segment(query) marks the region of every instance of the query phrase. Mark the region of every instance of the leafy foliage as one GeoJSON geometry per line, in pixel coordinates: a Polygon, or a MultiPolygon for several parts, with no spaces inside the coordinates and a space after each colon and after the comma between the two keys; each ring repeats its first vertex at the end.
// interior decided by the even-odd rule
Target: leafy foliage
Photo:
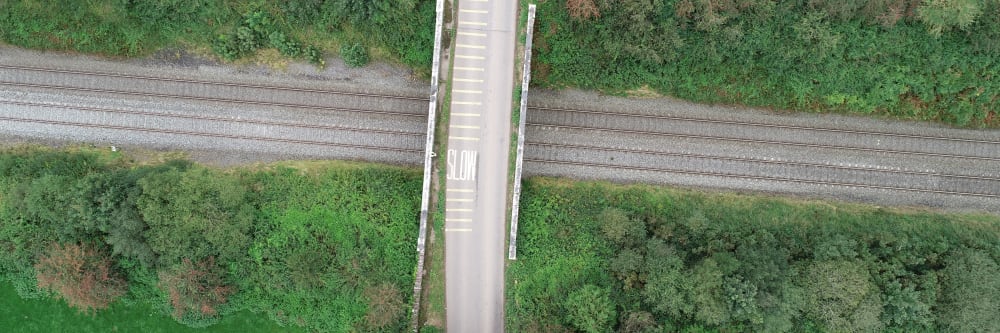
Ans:
{"type": "Polygon", "coordinates": [[[17,148],[0,154],[0,249],[0,278],[11,281],[22,297],[43,297],[49,294],[38,286],[59,291],[79,281],[92,287],[91,280],[112,282],[56,270],[83,267],[103,278],[104,267],[112,267],[107,274],[121,282],[112,292],[77,287],[70,295],[98,308],[108,304],[79,291],[91,291],[130,306],[153,306],[192,328],[211,325],[229,314],[243,310],[265,314],[282,325],[297,325],[316,331],[402,331],[407,325],[406,309],[411,301],[402,291],[413,288],[414,247],[420,176],[412,170],[356,164],[317,163],[308,165],[308,173],[290,167],[268,166],[257,169],[215,170],[182,161],[137,165],[114,154],[85,150],[79,152],[51,151],[39,148],[17,148]],[[84,246],[75,256],[52,256],[54,243],[84,246]],[[71,261],[82,265],[55,265],[71,261]]]}
{"type": "Polygon", "coordinates": [[[567,321],[582,332],[593,333],[599,333],[609,331],[612,323],[616,316],[614,305],[609,297],[609,291],[594,285],[588,284],[570,293],[564,305],[567,313],[567,321]]]}
{"type": "Polygon", "coordinates": [[[355,43],[351,44],[346,44],[341,47],[340,52],[341,56],[347,65],[353,67],[363,67],[369,62],[369,58],[367,49],[359,43],[355,43]]]}
{"type": "Polygon", "coordinates": [[[166,292],[173,311],[174,318],[183,323],[201,323],[206,318],[213,318],[218,314],[217,308],[226,302],[227,298],[234,292],[233,288],[225,283],[222,270],[217,266],[213,257],[209,257],[194,264],[191,260],[185,259],[175,266],[159,273],[160,288],[166,292]]]}
{"type": "Polygon", "coordinates": [[[996,81],[1000,60],[995,55],[1000,48],[1000,2],[992,0],[821,0],[797,1],[745,0],[687,0],[597,1],[569,0],[539,2],[537,31],[534,35],[533,84],[557,88],[568,86],[601,90],[619,95],[644,86],[669,95],[700,102],[725,103],[809,111],[844,112],[944,122],[958,126],[999,127],[1000,89],[996,81]]]}
{"type": "Polygon", "coordinates": [[[90,245],[72,244],[63,245],[56,243],[51,246],[47,254],[40,258],[34,266],[39,288],[53,291],[68,303],[72,307],[85,312],[90,312],[106,308],[114,300],[125,293],[126,283],[117,273],[112,266],[112,262],[109,256],[101,250],[90,245]]]}
{"type": "Polygon", "coordinates": [[[147,55],[166,47],[211,48],[220,58],[231,61],[250,56],[262,48],[273,48],[289,58],[303,58],[320,67],[325,65],[323,52],[336,52],[338,47],[348,41],[358,41],[378,50],[376,54],[412,67],[419,73],[426,73],[430,68],[435,0],[299,0],[277,1],[237,0],[229,1],[207,0],[123,0],[55,1],[14,0],[0,2],[0,40],[21,47],[64,50],[130,57],[147,55]]]}
{"type": "Polygon", "coordinates": [[[943,215],[895,212],[873,207],[825,203],[820,204],[746,196],[712,194],[641,186],[624,186],[533,178],[524,183],[517,261],[508,268],[507,310],[509,330],[529,332],[566,331],[567,326],[583,331],[654,332],[877,332],[990,331],[996,329],[998,266],[995,259],[1000,255],[1000,223],[995,216],[943,215]],[[594,306],[621,314],[605,325],[594,306]],[[619,227],[629,223],[640,224],[630,242],[619,227]],[[583,304],[574,297],[589,289],[588,304],[575,309],[568,304],[583,304]],[[595,294],[607,295],[612,305],[607,307],[595,294]]]}

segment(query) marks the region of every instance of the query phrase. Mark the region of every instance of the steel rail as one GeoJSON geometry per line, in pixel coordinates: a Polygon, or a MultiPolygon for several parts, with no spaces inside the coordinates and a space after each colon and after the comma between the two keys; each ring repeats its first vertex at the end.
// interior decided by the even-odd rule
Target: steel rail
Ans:
{"type": "Polygon", "coordinates": [[[177,95],[154,93],[132,92],[103,89],[60,86],[0,81],[0,85],[20,86],[25,87],[61,90],[104,93],[147,97],[170,98],[241,104],[249,104],[267,106],[275,106],[307,109],[374,114],[380,114],[396,116],[417,117],[427,117],[424,114],[401,112],[369,110],[365,109],[357,109],[341,108],[313,105],[270,102],[254,101],[220,98],[177,95]]]}
{"type": "Polygon", "coordinates": [[[1000,181],[1000,177],[950,174],[945,173],[878,168],[859,166],[851,166],[817,163],[788,161],[768,160],[755,158],[735,157],[717,156],[693,153],[680,153],[638,149],[606,147],[583,145],[535,142],[528,142],[528,146],[541,147],[547,147],[563,149],[574,149],[610,152],[620,152],[646,155],[679,157],[753,163],[784,165],[821,168],[855,171],[867,171],[911,175],[966,179],[973,180],[1000,181]]]}
{"type": "Polygon", "coordinates": [[[237,118],[230,118],[214,116],[180,114],[118,109],[108,108],[76,106],[47,103],[24,102],[4,100],[0,99],[0,104],[18,105],[25,106],[54,108],[100,112],[115,114],[123,114],[170,118],[215,121],[222,122],[277,126],[297,128],[316,129],[321,129],[356,132],[410,136],[425,136],[424,132],[414,132],[372,129],[332,125],[310,124],[265,120],[237,118]]]}
{"type": "Polygon", "coordinates": [[[270,138],[271,137],[237,135],[214,133],[148,128],[101,124],[48,120],[0,116],[0,121],[4,121],[69,126],[142,132],[152,133],[169,134],[209,137],[256,141],[289,143],[322,146],[389,151],[418,154],[424,152],[420,149],[415,149],[391,147],[363,145],[296,139],[270,138]]]}
{"type": "Polygon", "coordinates": [[[828,185],[837,186],[914,192],[967,196],[991,198],[1000,198],[1000,194],[995,194],[955,191],[926,189],[852,183],[825,181],[782,177],[745,175],[728,173],[696,171],[666,168],[644,167],[611,164],[603,163],[581,162],[559,160],[533,159],[526,158],[525,161],[530,162],[548,164],[567,165],[591,167],[621,169],[628,170],[671,173],[704,176],[709,176],[755,180],[797,183],[819,185],[828,185]]]}
{"type": "Polygon", "coordinates": [[[56,73],[57,74],[68,74],[109,77],[155,81],[182,83],[192,83],[208,85],[274,90],[300,92],[320,93],[360,97],[369,97],[391,99],[409,100],[425,102],[427,97],[393,95],[388,95],[368,93],[347,92],[306,88],[299,88],[283,86],[273,86],[249,84],[191,79],[183,79],[125,74],[104,72],[89,71],[35,67],[30,66],[0,65],[0,69],[6,69],[28,71],[56,73]]]}
{"type": "Polygon", "coordinates": [[[689,117],[625,113],[591,110],[574,109],[533,106],[528,108],[543,111],[549,111],[623,117],[664,120],[683,121],[718,124],[748,126],[785,129],[816,131],[849,134],[876,135],[881,136],[936,140],[959,142],[994,144],[1000,145],[1000,141],[961,138],[925,135],[883,132],[815,127],[792,125],[784,125],[755,122],[736,121],[701,118],[689,117]]]}
{"type": "Polygon", "coordinates": [[[706,135],[682,134],[637,130],[614,129],[597,127],[564,125],[541,123],[533,123],[528,126],[575,130],[596,131],[629,134],[634,134],[673,137],[691,139],[698,139],[750,143],[793,146],[813,148],[832,149],[855,151],[860,151],[895,154],[940,157],[977,160],[1000,161],[1000,157],[994,157],[923,152],[903,150],[898,150],[830,145],[767,140],[755,139],[744,139],[728,137],[706,135]]]}

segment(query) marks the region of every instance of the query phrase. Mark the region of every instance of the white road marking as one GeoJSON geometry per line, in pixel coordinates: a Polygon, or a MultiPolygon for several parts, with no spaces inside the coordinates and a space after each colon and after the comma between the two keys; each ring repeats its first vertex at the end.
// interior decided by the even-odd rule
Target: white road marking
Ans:
{"type": "Polygon", "coordinates": [[[479,141],[479,138],[475,137],[465,137],[455,136],[451,136],[450,139],[452,139],[464,141],[479,141]]]}
{"type": "Polygon", "coordinates": [[[483,60],[486,58],[482,56],[477,56],[459,55],[455,55],[456,58],[463,59],[483,60]]]}
{"type": "Polygon", "coordinates": [[[460,90],[456,89],[452,91],[455,93],[463,93],[476,94],[480,94],[483,92],[480,90],[460,90]]]}
{"type": "Polygon", "coordinates": [[[466,218],[446,218],[445,221],[448,222],[452,222],[471,223],[472,221],[472,219],[466,218]]]}
{"type": "Polygon", "coordinates": [[[473,71],[484,72],[484,68],[480,67],[455,67],[453,68],[457,71],[473,71]]]}
{"type": "Polygon", "coordinates": [[[459,48],[481,49],[485,49],[485,46],[483,45],[462,44],[457,44],[456,46],[459,48]]]}
{"type": "Polygon", "coordinates": [[[446,228],[445,231],[448,232],[470,232],[473,230],[469,228],[446,228]]]}
{"type": "Polygon", "coordinates": [[[452,208],[450,209],[446,209],[446,212],[470,212],[474,211],[472,209],[462,208],[452,208]]]}
{"type": "Polygon", "coordinates": [[[454,81],[459,82],[469,82],[480,83],[485,82],[481,79],[471,79],[457,78],[453,78],[454,81]]]}
{"type": "MultiPolygon", "coordinates": [[[[459,151],[454,149],[449,149],[447,152],[447,180],[468,180],[475,181],[476,171],[476,166],[478,158],[478,151],[472,150],[463,150],[459,151]]],[[[458,199],[447,199],[450,200],[460,200],[458,199]]],[[[470,201],[473,199],[465,199],[470,201]]]]}
{"type": "Polygon", "coordinates": [[[468,129],[480,129],[480,126],[472,125],[450,125],[451,128],[468,129]]]}
{"type": "Polygon", "coordinates": [[[448,192],[457,192],[470,193],[475,191],[472,189],[461,189],[449,188],[445,190],[448,192]]]}
{"type": "Polygon", "coordinates": [[[481,115],[477,113],[453,113],[450,115],[458,117],[478,117],[481,115]]]}
{"type": "Polygon", "coordinates": [[[480,10],[464,9],[460,9],[459,12],[462,13],[471,13],[484,14],[489,12],[485,10],[480,10]]]}
{"type": "Polygon", "coordinates": [[[481,102],[475,101],[452,101],[452,104],[457,105],[481,105],[481,102]]]}
{"type": "Polygon", "coordinates": [[[446,199],[446,201],[451,202],[471,202],[474,200],[472,199],[467,199],[456,198],[452,199],[446,199]]]}
{"type": "Polygon", "coordinates": [[[456,34],[463,36],[467,36],[484,37],[487,35],[484,33],[470,32],[460,31],[456,34]]]}
{"type": "Polygon", "coordinates": [[[484,22],[472,21],[459,21],[459,24],[462,25],[470,25],[481,26],[485,26],[488,24],[484,22]]]}

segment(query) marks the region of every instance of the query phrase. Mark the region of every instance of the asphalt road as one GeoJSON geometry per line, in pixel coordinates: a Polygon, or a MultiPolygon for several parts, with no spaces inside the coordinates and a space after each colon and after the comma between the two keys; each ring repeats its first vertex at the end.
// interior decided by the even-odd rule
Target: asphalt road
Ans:
{"type": "Polygon", "coordinates": [[[507,171],[509,156],[514,43],[514,25],[516,21],[516,1],[467,0],[459,2],[456,43],[452,83],[448,149],[443,158],[447,158],[446,211],[446,289],[447,329],[451,332],[502,332],[504,328],[504,272],[507,171]]]}

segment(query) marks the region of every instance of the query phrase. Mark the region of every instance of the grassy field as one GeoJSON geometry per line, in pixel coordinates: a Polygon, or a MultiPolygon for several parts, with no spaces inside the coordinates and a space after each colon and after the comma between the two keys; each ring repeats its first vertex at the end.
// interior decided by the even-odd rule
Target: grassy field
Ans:
{"type": "Polygon", "coordinates": [[[0,325],[6,332],[37,333],[62,332],[95,333],[122,332],[174,333],[191,332],[307,332],[303,329],[295,327],[282,327],[265,317],[247,312],[239,312],[223,318],[218,324],[204,329],[191,328],[178,323],[158,310],[146,305],[136,306],[113,305],[108,309],[95,315],[84,314],[67,306],[64,301],[52,299],[38,299],[26,300],[19,297],[11,285],[2,282],[0,290],[0,325]]]}
{"type": "Polygon", "coordinates": [[[996,331],[996,310],[1000,308],[1000,219],[994,216],[950,215],[918,211],[900,211],[861,205],[732,194],[716,194],[657,187],[531,178],[524,184],[517,260],[507,268],[507,330],[519,332],[661,332],[951,332],[996,331]]]}

